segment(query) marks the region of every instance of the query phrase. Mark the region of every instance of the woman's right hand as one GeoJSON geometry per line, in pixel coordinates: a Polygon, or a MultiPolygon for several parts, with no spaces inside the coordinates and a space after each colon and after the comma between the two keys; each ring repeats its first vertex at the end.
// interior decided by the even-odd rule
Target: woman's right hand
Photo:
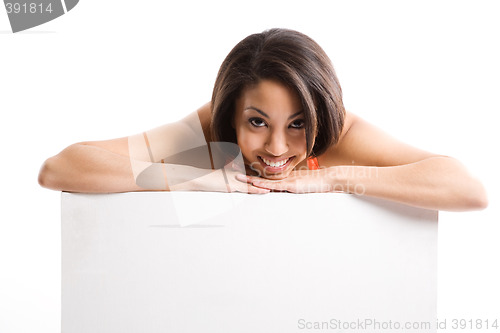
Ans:
{"type": "MultiPolygon", "coordinates": [[[[183,168],[182,176],[186,181],[173,185],[169,186],[170,191],[201,191],[224,192],[235,192],[255,194],[261,194],[270,193],[269,189],[260,188],[250,184],[241,181],[236,178],[237,175],[245,174],[237,168],[227,166],[223,169],[209,170],[203,170],[205,174],[200,174],[200,169],[190,167],[186,168],[183,168]]],[[[176,170],[177,177],[179,177],[179,169],[176,170]]]]}

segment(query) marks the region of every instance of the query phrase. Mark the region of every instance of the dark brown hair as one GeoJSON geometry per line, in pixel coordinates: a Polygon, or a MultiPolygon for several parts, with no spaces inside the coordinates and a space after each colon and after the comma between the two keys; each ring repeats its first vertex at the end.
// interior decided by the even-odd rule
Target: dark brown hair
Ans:
{"type": "Polygon", "coordinates": [[[235,102],[245,87],[256,84],[261,80],[266,79],[276,80],[296,91],[301,101],[304,113],[308,156],[318,156],[325,152],[328,147],[338,142],[344,122],[345,110],[343,105],[341,88],[330,59],[319,45],[309,37],[299,32],[286,29],[271,29],[260,33],[250,35],[237,44],[226,57],[220,68],[214,87],[211,104],[212,112],[211,132],[213,141],[236,142],[236,134],[230,123],[235,111],[235,102]]]}

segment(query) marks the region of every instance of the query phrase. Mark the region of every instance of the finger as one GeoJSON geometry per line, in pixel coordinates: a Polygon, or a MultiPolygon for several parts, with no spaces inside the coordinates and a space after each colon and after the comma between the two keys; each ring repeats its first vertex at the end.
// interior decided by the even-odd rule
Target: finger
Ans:
{"type": "Polygon", "coordinates": [[[279,191],[290,191],[290,183],[286,181],[275,181],[265,180],[260,177],[256,177],[237,174],[236,179],[242,182],[245,182],[259,188],[263,189],[279,191]]]}
{"type": "Polygon", "coordinates": [[[265,181],[265,179],[261,177],[253,176],[249,176],[245,174],[238,174],[237,176],[236,174],[236,179],[242,182],[252,184],[258,181],[265,181]]]}
{"type": "Polygon", "coordinates": [[[242,174],[238,174],[234,177],[238,180],[245,183],[250,183],[252,182],[252,178],[253,177],[249,176],[242,174]]]}
{"type": "MultiPolygon", "coordinates": [[[[253,185],[248,183],[243,178],[242,180],[238,179],[238,181],[235,181],[231,182],[231,188],[233,192],[249,193],[254,194],[265,194],[270,192],[270,190],[265,188],[262,188],[254,186],[253,185]]],[[[235,176],[236,180],[238,177],[235,176]]]]}
{"type": "Polygon", "coordinates": [[[261,188],[250,185],[248,187],[248,193],[253,194],[266,194],[271,192],[271,190],[269,189],[261,188]]]}
{"type": "Polygon", "coordinates": [[[257,187],[261,188],[265,188],[271,190],[288,191],[290,187],[290,184],[286,181],[272,181],[259,179],[255,179],[251,181],[251,184],[257,187]]]}
{"type": "Polygon", "coordinates": [[[251,194],[266,194],[270,192],[270,190],[269,189],[259,188],[250,184],[248,185],[243,185],[246,187],[238,187],[234,189],[234,192],[246,193],[251,194]]]}
{"type": "Polygon", "coordinates": [[[245,170],[244,166],[242,166],[242,165],[238,163],[232,162],[231,165],[231,169],[235,171],[242,172],[246,171],[245,170]]]}

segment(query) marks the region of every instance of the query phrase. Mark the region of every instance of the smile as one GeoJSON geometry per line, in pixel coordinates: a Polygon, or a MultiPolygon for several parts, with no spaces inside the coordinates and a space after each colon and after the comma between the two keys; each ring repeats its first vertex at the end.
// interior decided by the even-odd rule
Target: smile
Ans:
{"type": "Polygon", "coordinates": [[[262,157],[261,156],[262,161],[269,166],[274,167],[280,167],[287,163],[289,159],[288,157],[287,159],[275,162],[268,160],[262,157]]]}
{"type": "Polygon", "coordinates": [[[294,158],[295,157],[290,157],[282,160],[276,161],[272,161],[265,158],[261,156],[258,156],[259,159],[262,165],[265,169],[266,170],[270,172],[281,172],[285,170],[289,165],[290,163],[294,158]]]}

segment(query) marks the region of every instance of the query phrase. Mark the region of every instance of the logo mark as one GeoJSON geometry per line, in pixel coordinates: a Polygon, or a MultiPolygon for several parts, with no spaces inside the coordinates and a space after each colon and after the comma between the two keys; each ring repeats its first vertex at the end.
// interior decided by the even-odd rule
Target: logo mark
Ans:
{"type": "Polygon", "coordinates": [[[30,0],[26,1],[22,0],[4,0],[5,6],[13,33],[25,30],[43,24],[63,15],[75,7],[79,0],[30,0]]]}

